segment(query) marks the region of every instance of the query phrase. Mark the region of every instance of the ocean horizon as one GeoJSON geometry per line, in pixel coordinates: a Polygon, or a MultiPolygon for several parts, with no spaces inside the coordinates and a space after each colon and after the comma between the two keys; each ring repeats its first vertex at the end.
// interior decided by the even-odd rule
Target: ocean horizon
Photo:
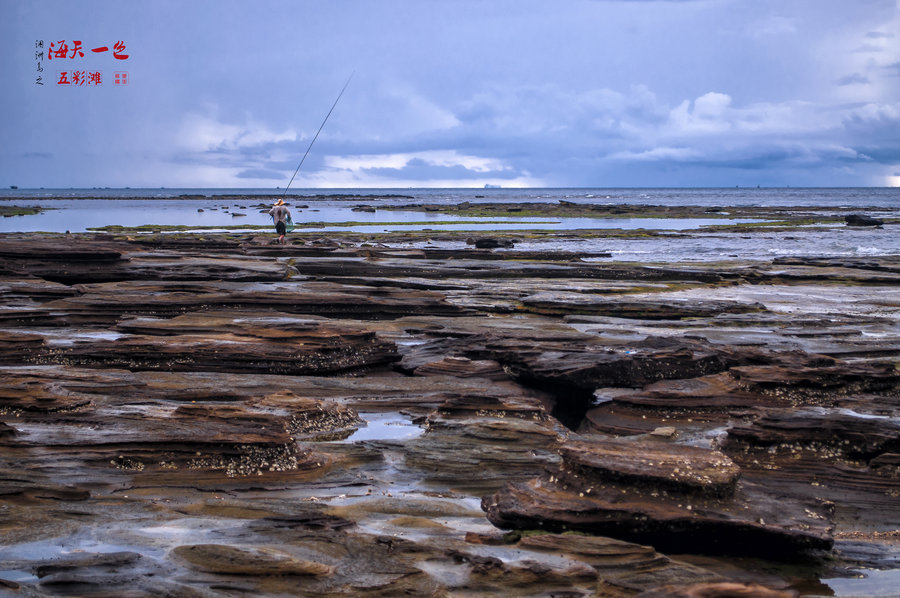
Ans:
{"type": "Polygon", "coordinates": [[[69,199],[193,199],[236,196],[278,196],[352,200],[359,196],[388,202],[453,203],[462,201],[503,202],[556,202],[561,200],[579,203],[620,203],[632,205],[765,206],[872,207],[900,208],[900,187],[546,187],[430,188],[426,187],[320,188],[298,188],[288,189],[249,187],[160,187],[150,188],[128,187],[70,188],[48,188],[0,189],[0,201],[16,199],[30,200],[69,199]]]}

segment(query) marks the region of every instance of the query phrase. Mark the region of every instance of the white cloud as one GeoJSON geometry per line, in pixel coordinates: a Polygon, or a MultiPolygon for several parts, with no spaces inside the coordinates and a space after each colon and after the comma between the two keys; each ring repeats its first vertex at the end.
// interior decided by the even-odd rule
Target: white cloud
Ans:
{"type": "Polygon", "coordinates": [[[732,98],[726,94],[715,92],[710,92],[696,99],[694,103],[694,114],[703,117],[717,117],[723,114],[732,102],[732,98]]]}
{"type": "Polygon", "coordinates": [[[509,170],[511,168],[500,160],[462,154],[454,150],[435,150],[418,152],[371,155],[337,156],[328,156],[325,161],[327,166],[331,168],[358,171],[366,169],[401,169],[407,166],[414,160],[419,160],[430,166],[445,167],[452,167],[459,166],[476,173],[482,173],[509,170]]]}
{"type": "Polygon", "coordinates": [[[720,136],[730,135],[738,143],[744,135],[747,139],[764,135],[775,136],[787,135],[792,136],[813,134],[818,135],[841,126],[839,113],[825,105],[794,101],[775,103],[758,103],[741,106],[734,106],[730,97],[725,94],[710,92],[694,100],[693,105],[687,99],[671,111],[669,120],[660,130],[661,135],[682,138],[720,136]]]}
{"type": "Polygon", "coordinates": [[[526,174],[512,178],[484,177],[452,178],[431,178],[410,180],[402,177],[374,176],[361,172],[345,171],[320,171],[301,178],[293,187],[322,188],[409,188],[413,187],[430,188],[481,188],[488,184],[508,188],[525,188],[544,187],[548,186],[546,180],[526,174]]]}
{"type": "Polygon", "coordinates": [[[184,116],[177,132],[176,142],[179,147],[185,150],[199,152],[214,150],[232,150],[245,147],[250,147],[283,141],[293,141],[297,139],[297,132],[290,128],[280,132],[274,131],[262,124],[249,120],[241,124],[225,123],[208,114],[190,113],[184,116]]]}
{"type": "Polygon", "coordinates": [[[728,95],[715,92],[710,92],[695,99],[692,108],[690,102],[686,100],[670,112],[669,127],[673,133],[681,135],[696,135],[719,134],[726,132],[734,126],[733,119],[734,111],[729,109],[732,100],[728,95]]]}
{"type": "Polygon", "coordinates": [[[850,119],[860,121],[864,121],[876,123],[883,122],[893,122],[895,127],[900,123],[900,102],[892,104],[869,103],[849,111],[846,116],[850,119]]]}
{"type": "Polygon", "coordinates": [[[455,150],[434,150],[406,153],[329,156],[325,158],[325,169],[306,175],[300,185],[316,187],[406,187],[413,186],[436,187],[482,187],[487,184],[509,187],[538,187],[546,185],[545,181],[531,175],[526,171],[517,171],[502,160],[461,153],[455,150]],[[406,169],[414,170],[411,176],[406,169]]]}
{"type": "MultiPolygon", "coordinates": [[[[568,94],[547,85],[541,88],[529,88],[529,106],[544,114],[544,120],[530,122],[532,128],[520,138],[520,149],[531,156],[538,176],[563,163],[595,164],[595,168],[622,169],[630,164],[644,168],[659,164],[696,165],[700,168],[717,167],[769,173],[776,169],[832,168],[836,171],[862,164],[875,165],[885,157],[872,157],[862,147],[873,138],[873,128],[895,130],[900,118],[900,105],[881,103],[857,105],[802,101],[739,103],[731,95],[718,91],[711,91],[672,106],[662,101],[646,87],[633,87],[626,93],[603,89],[568,94]]],[[[527,112],[520,112],[503,120],[493,118],[495,106],[468,106],[485,139],[504,139],[517,127],[516,118],[528,118],[527,112]]],[[[504,108],[517,89],[508,89],[505,94],[481,95],[480,100],[498,96],[504,108]]]]}

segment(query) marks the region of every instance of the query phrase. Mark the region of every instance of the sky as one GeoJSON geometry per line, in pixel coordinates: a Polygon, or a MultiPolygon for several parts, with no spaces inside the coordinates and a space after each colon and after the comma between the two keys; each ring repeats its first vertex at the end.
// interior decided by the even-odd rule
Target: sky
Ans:
{"type": "Polygon", "coordinates": [[[0,187],[226,187],[285,188],[306,150],[310,151],[290,188],[569,187],[900,186],[900,0],[194,0],[114,1],[0,0],[0,187]],[[348,79],[349,83],[311,148],[310,144],[348,79]]]}

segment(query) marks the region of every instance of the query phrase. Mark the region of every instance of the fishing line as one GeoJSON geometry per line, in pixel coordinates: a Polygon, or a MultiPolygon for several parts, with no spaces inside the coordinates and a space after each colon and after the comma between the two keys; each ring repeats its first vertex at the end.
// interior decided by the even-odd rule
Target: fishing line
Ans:
{"type": "Polygon", "coordinates": [[[291,178],[283,193],[282,200],[286,195],[287,190],[297,174],[310,151],[313,145],[331,114],[350,82],[354,73],[351,73],[341,91],[337,97],[307,149],[297,168],[291,178]]]}

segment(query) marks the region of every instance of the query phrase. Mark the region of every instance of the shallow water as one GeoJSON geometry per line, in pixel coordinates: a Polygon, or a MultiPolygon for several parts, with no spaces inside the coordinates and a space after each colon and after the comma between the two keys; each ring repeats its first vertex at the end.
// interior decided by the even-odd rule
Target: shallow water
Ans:
{"type": "MultiPolygon", "coordinates": [[[[0,218],[0,232],[87,232],[91,229],[112,225],[131,227],[151,225],[168,226],[224,227],[245,226],[272,226],[271,216],[261,211],[258,201],[231,201],[223,199],[106,199],[86,198],[45,201],[36,199],[16,200],[13,205],[28,207],[39,206],[52,208],[40,214],[0,218]]],[[[703,226],[752,222],[748,220],[714,218],[680,218],[676,219],[632,218],[542,218],[532,217],[510,218],[478,218],[433,212],[407,211],[387,211],[363,212],[353,211],[354,203],[325,200],[293,201],[294,206],[292,210],[297,232],[305,231],[375,233],[384,232],[433,230],[567,230],[595,228],[672,230],[695,229],[703,226]],[[325,223],[327,226],[303,227],[303,223],[325,223]],[[295,205],[309,205],[308,210],[295,205]],[[348,222],[361,224],[347,226],[348,222]]]]}
{"type": "MultiPolygon", "coordinates": [[[[645,239],[606,239],[593,242],[593,246],[602,251],[609,251],[615,259],[625,261],[700,261],[738,259],[768,260],[785,257],[856,257],[894,255],[900,253],[900,236],[896,227],[880,229],[838,226],[786,232],[754,232],[750,234],[730,234],[708,233],[689,236],[669,237],[662,235],[645,239]]],[[[567,249],[575,251],[581,250],[576,243],[567,249]]],[[[520,250],[528,248],[524,243],[517,246],[520,250]]]]}
{"type": "Polygon", "coordinates": [[[833,578],[821,580],[833,591],[833,595],[837,597],[857,597],[861,596],[872,597],[890,597],[895,598],[900,595],[900,570],[860,570],[856,572],[859,577],[843,578],[833,578]]]}
{"type": "MultiPolygon", "coordinates": [[[[609,253],[611,257],[585,257],[583,261],[670,262],[700,262],[738,259],[745,260],[769,260],[786,257],[865,257],[900,254],[900,227],[868,228],[837,225],[831,227],[810,228],[783,232],[766,232],[726,233],[698,230],[689,234],[662,234],[649,237],[621,238],[572,238],[524,239],[516,242],[514,251],[567,251],[583,253],[609,253]]],[[[412,242],[392,242],[388,240],[385,244],[398,248],[421,249],[436,247],[459,249],[465,248],[465,241],[449,242],[416,241],[412,242]]]]}
{"type": "Polygon", "coordinates": [[[9,561],[24,560],[39,561],[84,555],[88,553],[111,553],[133,551],[136,547],[132,545],[114,544],[99,540],[90,533],[79,533],[71,536],[18,544],[0,549],[0,561],[9,561]]]}
{"type": "MultiPolygon", "coordinates": [[[[410,210],[365,212],[352,211],[357,204],[378,207],[428,203],[450,205],[466,202],[562,202],[634,205],[687,205],[716,206],[727,212],[728,206],[860,206],[861,211],[878,216],[885,210],[900,209],[900,188],[870,188],[860,189],[460,189],[293,190],[286,200],[292,205],[298,232],[351,232],[366,234],[389,232],[541,230],[552,231],[606,229],[674,231],[672,235],[629,238],[580,238],[524,240],[516,244],[515,250],[595,252],[611,254],[606,260],[643,262],[706,261],[737,259],[765,260],[795,256],[861,257],[900,254],[900,236],[895,225],[876,228],[838,225],[778,232],[753,231],[730,233],[703,229],[707,226],[749,221],[723,218],[480,218],[410,210]],[[322,223],[326,226],[303,227],[304,222],[322,223]]],[[[81,232],[109,225],[187,225],[216,230],[228,226],[262,226],[265,232],[271,225],[271,218],[262,212],[281,191],[258,189],[138,189],[74,190],[0,190],[0,204],[54,207],[39,215],[0,218],[0,232],[81,232]],[[193,194],[192,198],[177,198],[181,194],[193,194]],[[64,199],[43,199],[50,194],[64,199]]],[[[453,242],[399,244],[384,240],[391,247],[456,247],[453,242]]]]}

